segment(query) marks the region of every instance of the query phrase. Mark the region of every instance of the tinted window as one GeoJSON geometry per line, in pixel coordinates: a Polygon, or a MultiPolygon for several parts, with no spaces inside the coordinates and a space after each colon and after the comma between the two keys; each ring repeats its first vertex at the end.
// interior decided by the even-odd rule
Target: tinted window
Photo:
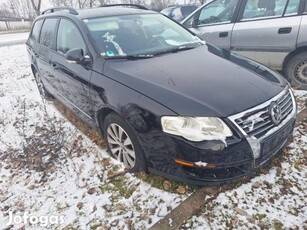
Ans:
{"type": "Polygon", "coordinates": [[[44,20],[38,20],[40,21],[36,21],[33,27],[31,35],[31,38],[35,40],[36,41],[40,40],[39,39],[39,34],[43,21],[44,20]]]}
{"type": "Polygon", "coordinates": [[[84,53],[87,53],[86,49],[86,45],[80,32],[75,24],[68,20],[62,19],[61,19],[58,31],[57,40],[57,51],[63,54],[65,54],[70,50],[76,48],[81,48],[83,49],[84,53]]]}
{"type": "Polygon", "coordinates": [[[197,24],[198,25],[214,23],[221,23],[230,22],[238,2],[238,0],[216,0],[205,6],[201,11],[198,20],[196,20],[197,24]]]}
{"type": "Polygon", "coordinates": [[[46,19],[44,23],[41,31],[40,42],[42,44],[46,46],[46,47],[53,48],[53,35],[55,32],[57,20],[58,19],[46,19]]]}
{"type": "Polygon", "coordinates": [[[171,8],[167,8],[161,11],[161,13],[167,16],[170,16],[172,11],[173,11],[174,7],[169,7],[171,8]]]}
{"type": "Polygon", "coordinates": [[[198,8],[195,6],[183,6],[181,9],[183,16],[183,17],[187,17],[189,15],[195,10],[198,8]]]}

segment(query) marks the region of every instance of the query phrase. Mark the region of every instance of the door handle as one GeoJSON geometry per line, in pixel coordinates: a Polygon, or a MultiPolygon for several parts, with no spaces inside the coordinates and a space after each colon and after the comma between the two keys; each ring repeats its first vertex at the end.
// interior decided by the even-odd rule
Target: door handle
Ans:
{"type": "Polygon", "coordinates": [[[287,34],[291,33],[292,29],[292,27],[283,27],[285,28],[281,28],[278,30],[278,34],[287,34]]]}
{"type": "Polygon", "coordinates": [[[228,37],[228,32],[220,32],[219,35],[220,38],[227,37],[228,37]]]}

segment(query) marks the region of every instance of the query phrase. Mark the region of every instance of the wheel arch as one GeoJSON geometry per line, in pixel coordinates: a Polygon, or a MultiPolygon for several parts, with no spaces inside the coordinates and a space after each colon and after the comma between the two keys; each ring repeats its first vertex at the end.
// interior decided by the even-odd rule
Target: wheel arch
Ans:
{"type": "Polygon", "coordinates": [[[303,52],[306,52],[307,50],[307,46],[303,46],[301,47],[300,47],[288,54],[284,60],[282,67],[282,70],[285,71],[286,69],[286,67],[290,60],[297,55],[303,52]]]}
{"type": "Polygon", "coordinates": [[[115,111],[115,110],[108,107],[103,107],[105,108],[101,108],[98,112],[97,115],[99,128],[102,135],[104,138],[104,127],[103,129],[104,122],[107,116],[112,113],[117,113],[115,114],[119,115],[119,113],[115,111]]]}

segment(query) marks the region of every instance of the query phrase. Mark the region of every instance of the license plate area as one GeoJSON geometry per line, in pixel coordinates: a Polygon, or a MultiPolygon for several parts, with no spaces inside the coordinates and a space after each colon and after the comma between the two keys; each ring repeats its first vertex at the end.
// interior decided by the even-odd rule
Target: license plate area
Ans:
{"type": "Polygon", "coordinates": [[[293,121],[291,121],[284,127],[280,130],[264,140],[263,141],[261,144],[261,154],[262,158],[270,157],[272,155],[278,151],[282,146],[291,134],[292,134],[294,127],[295,122],[293,121]]]}

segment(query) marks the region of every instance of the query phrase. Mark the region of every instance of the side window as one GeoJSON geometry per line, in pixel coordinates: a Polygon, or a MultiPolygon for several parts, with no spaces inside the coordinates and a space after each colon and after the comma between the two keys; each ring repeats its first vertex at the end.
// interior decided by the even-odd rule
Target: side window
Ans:
{"type": "Polygon", "coordinates": [[[80,32],[77,27],[74,23],[70,21],[65,19],[61,19],[58,31],[57,38],[57,51],[63,54],[65,54],[70,50],[76,48],[82,48],[85,54],[87,53],[86,45],[80,32]]]}
{"type": "Polygon", "coordinates": [[[290,15],[299,13],[298,12],[298,11],[300,0],[251,0],[247,0],[247,1],[243,15],[242,20],[246,20],[262,18],[275,17],[281,17],[285,11],[285,15],[290,15]],[[287,3],[288,1],[289,1],[288,6],[287,3]]]}
{"type": "Polygon", "coordinates": [[[197,9],[196,5],[195,7],[193,6],[184,6],[181,8],[182,14],[184,18],[190,15],[193,11],[197,9]]]}
{"type": "Polygon", "coordinates": [[[289,0],[289,2],[285,13],[286,17],[288,15],[293,15],[298,14],[299,4],[300,6],[300,0],[289,0]]]}
{"type": "Polygon", "coordinates": [[[181,8],[177,8],[173,10],[172,15],[171,15],[174,20],[178,21],[182,20],[183,17],[181,8]]]}
{"type": "Polygon", "coordinates": [[[33,27],[31,34],[31,38],[36,41],[40,40],[39,39],[39,35],[42,24],[43,24],[43,20],[40,20],[36,21],[33,27]]]}
{"type": "Polygon", "coordinates": [[[209,4],[204,7],[201,11],[199,15],[199,17],[196,21],[196,25],[201,25],[215,23],[225,23],[230,22],[232,18],[238,2],[238,0],[215,0],[209,4]]]}
{"type": "Polygon", "coordinates": [[[56,28],[57,19],[53,18],[49,18],[51,19],[46,19],[43,24],[42,31],[41,29],[40,42],[41,44],[52,49],[53,49],[53,40],[54,36],[53,35],[56,28]]]}

